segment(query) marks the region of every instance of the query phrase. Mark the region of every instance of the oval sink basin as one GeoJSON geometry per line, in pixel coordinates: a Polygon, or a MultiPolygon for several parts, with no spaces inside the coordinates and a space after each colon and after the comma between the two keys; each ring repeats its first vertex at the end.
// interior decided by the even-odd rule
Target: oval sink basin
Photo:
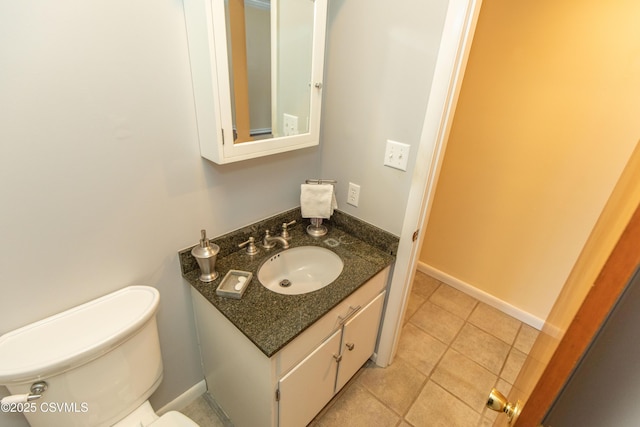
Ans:
{"type": "Polygon", "coordinates": [[[285,250],[267,259],[260,267],[257,274],[259,282],[269,290],[282,294],[294,295],[308,293],[322,288],[333,282],[340,274],[344,265],[340,257],[333,252],[325,248],[313,246],[303,246],[285,250]]]}

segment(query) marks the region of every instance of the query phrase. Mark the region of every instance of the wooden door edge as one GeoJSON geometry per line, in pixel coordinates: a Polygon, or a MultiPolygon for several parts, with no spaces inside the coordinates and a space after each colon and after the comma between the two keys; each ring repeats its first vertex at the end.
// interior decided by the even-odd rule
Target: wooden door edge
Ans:
{"type": "Polygon", "coordinates": [[[514,424],[515,427],[538,427],[550,407],[557,397],[579,361],[629,282],[640,263],[640,206],[638,206],[582,304],[575,317],[550,360],[542,376],[534,388],[519,417],[514,424]]]}

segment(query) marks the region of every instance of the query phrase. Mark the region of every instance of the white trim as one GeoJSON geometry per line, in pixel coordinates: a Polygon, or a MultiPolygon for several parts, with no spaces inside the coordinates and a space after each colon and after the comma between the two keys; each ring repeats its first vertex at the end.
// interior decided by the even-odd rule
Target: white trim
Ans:
{"type": "Polygon", "coordinates": [[[423,262],[418,262],[417,270],[422,272],[473,297],[478,300],[509,315],[538,330],[541,330],[545,321],[498,298],[477,288],[472,285],[454,277],[423,262]]]}
{"type": "Polygon", "coordinates": [[[378,344],[376,364],[385,367],[393,361],[402,328],[402,322],[415,272],[424,233],[419,233],[418,241],[413,241],[413,233],[421,227],[425,228],[433,200],[439,173],[465,69],[482,0],[450,0],[449,2],[435,68],[420,141],[417,152],[415,166],[401,233],[399,246],[388,295],[388,299],[378,344]]]}
{"type": "Polygon", "coordinates": [[[160,416],[170,411],[180,411],[199,397],[204,394],[207,390],[206,382],[204,379],[190,388],[182,394],[156,411],[156,413],[160,416]]]}

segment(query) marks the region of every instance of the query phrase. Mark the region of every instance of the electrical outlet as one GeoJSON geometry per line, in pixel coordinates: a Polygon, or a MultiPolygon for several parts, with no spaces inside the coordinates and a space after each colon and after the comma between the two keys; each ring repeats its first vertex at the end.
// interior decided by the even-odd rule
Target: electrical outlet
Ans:
{"type": "Polygon", "coordinates": [[[356,184],[352,183],[349,183],[349,186],[347,199],[347,203],[353,206],[357,207],[359,202],[360,190],[360,186],[356,184]]]}
{"type": "Polygon", "coordinates": [[[407,169],[409,155],[410,145],[390,140],[387,140],[387,143],[385,153],[384,165],[401,170],[406,171],[407,169]]]}
{"type": "Polygon", "coordinates": [[[298,128],[298,117],[290,114],[284,113],[283,118],[284,136],[296,135],[299,133],[298,128]]]}

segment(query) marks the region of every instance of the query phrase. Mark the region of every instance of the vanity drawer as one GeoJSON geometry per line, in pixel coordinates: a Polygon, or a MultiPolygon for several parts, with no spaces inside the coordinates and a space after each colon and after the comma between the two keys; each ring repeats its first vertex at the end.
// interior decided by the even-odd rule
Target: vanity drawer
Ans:
{"type": "Polygon", "coordinates": [[[371,301],[385,289],[387,282],[390,267],[387,267],[372,278],[302,333],[275,355],[278,377],[287,372],[314,350],[317,346],[371,301]]]}

